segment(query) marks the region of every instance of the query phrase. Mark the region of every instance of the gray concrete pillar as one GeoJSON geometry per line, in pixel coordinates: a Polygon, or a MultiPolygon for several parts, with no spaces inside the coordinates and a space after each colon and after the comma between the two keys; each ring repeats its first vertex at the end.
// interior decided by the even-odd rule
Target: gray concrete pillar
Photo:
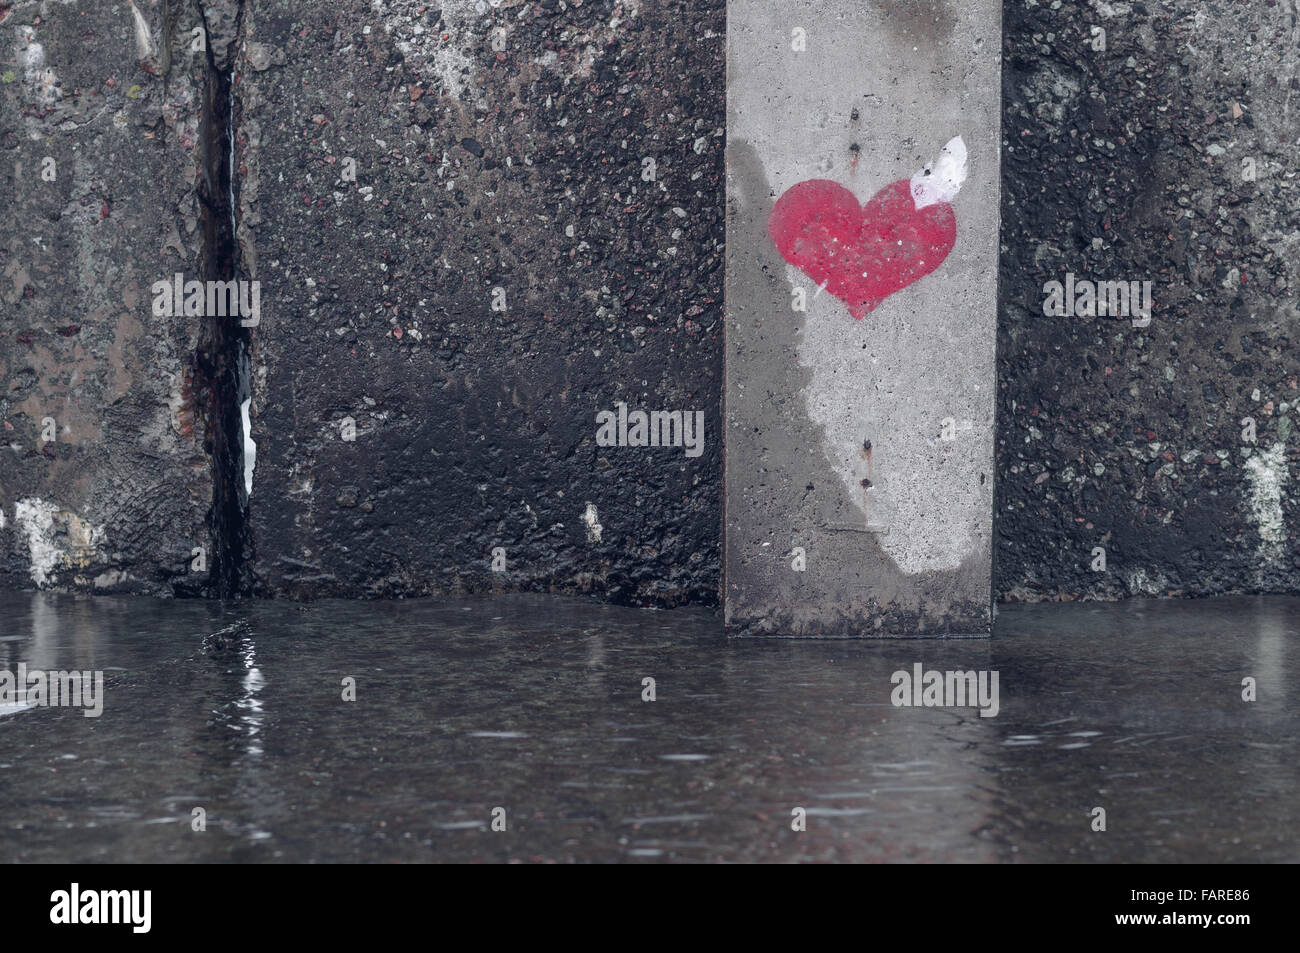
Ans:
{"type": "Polygon", "coordinates": [[[728,630],[734,634],[846,637],[989,634],[991,621],[994,389],[999,196],[1000,2],[890,2],[729,0],[728,7],[728,202],[726,300],[725,602],[728,630]]]}

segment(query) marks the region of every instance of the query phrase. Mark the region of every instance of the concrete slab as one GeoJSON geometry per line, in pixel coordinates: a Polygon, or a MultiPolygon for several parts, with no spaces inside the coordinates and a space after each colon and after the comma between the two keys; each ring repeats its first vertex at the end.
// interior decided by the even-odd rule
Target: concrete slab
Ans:
{"type": "Polygon", "coordinates": [[[203,23],[196,4],[143,1],[106,4],[88,1],[53,4],[19,3],[0,7],[0,392],[0,588],[48,588],[176,594],[204,586],[213,560],[206,516],[212,499],[211,466],[204,444],[204,393],[193,363],[201,319],[153,314],[152,283],[180,274],[197,279],[202,265],[201,219],[197,188],[206,55],[194,47],[191,30],[203,23]]]}
{"type": "Polygon", "coordinates": [[[728,219],[726,310],[725,600],[727,625],[734,634],[845,636],[985,635],[990,631],[996,294],[999,200],[1000,2],[857,2],[733,0],[728,5],[728,219]]]}
{"type": "Polygon", "coordinates": [[[1295,79],[1300,73],[1300,43],[1294,3],[1231,3],[1175,0],[1165,3],[1007,4],[1004,75],[1005,184],[1001,303],[996,592],[1008,602],[1300,591],[1300,351],[1294,344],[1300,321],[1300,206],[1295,197],[1295,150],[1300,138],[1295,79]],[[1082,288],[1117,282],[1151,283],[1150,313],[1125,316],[1051,303],[1052,283],[1082,288]]]}
{"type": "Polygon", "coordinates": [[[254,591],[269,596],[391,596],[532,588],[591,593],[639,605],[718,600],[724,106],[721,5],[532,3],[269,0],[247,11],[235,86],[241,256],[249,278],[261,281],[264,319],[252,332],[251,424],[258,452],[249,511],[254,541],[254,591]],[[620,410],[702,414],[705,438],[698,454],[683,447],[608,446],[599,439],[598,415],[620,410]]]}

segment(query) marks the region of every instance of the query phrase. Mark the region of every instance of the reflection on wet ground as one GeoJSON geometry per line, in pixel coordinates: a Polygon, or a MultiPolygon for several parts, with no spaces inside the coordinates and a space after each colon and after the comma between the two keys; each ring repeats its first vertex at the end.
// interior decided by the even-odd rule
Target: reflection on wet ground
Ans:
{"type": "Polygon", "coordinates": [[[11,706],[0,714],[0,859],[7,861],[1021,861],[1297,861],[1300,818],[1296,661],[1286,651],[1300,640],[1300,600],[1279,597],[1002,607],[994,640],[857,642],[726,640],[715,612],[633,610],[545,596],[383,603],[213,603],[21,593],[0,595],[0,658],[9,668],[101,670],[106,674],[103,715],[87,719],[80,709],[11,706]],[[891,673],[924,669],[998,671],[1001,710],[989,719],[973,708],[893,707],[891,673]],[[791,831],[793,809],[805,809],[807,831],[791,831]],[[1242,701],[1245,677],[1256,679],[1258,700],[1242,701]],[[1106,831],[1093,831],[1095,807],[1106,808],[1106,831]],[[195,807],[206,813],[206,831],[191,830],[195,807]],[[494,808],[504,808],[505,831],[493,830],[494,808]],[[643,701],[645,678],[654,678],[655,701],[643,701]],[[347,678],[355,679],[355,702],[343,701],[347,678]]]}

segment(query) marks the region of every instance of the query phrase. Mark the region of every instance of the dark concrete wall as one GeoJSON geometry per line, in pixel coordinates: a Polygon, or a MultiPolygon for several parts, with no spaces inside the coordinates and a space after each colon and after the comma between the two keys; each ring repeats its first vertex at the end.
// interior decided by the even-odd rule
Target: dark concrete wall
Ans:
{"type": "Polygon", "coordinates": [[[257,459],[250,509],[257,594],[395,596],[499,588],[594,592],[622,601],[653,604],[716,600],[719,564],[721,259],[723,236],[723,6],[683,2],[487,3],[270,0],[247,13],[236,87],[242,259],[247,275],[262,282],[264,318],[252,335],[252,410],[257,459]],[[705,412],[705,452],[689,459],[681,448],[597,447],[595,417],[619,400],[635,408],[705,412]],[[495,547],[505,549],[505,572],[490,569],[495,547]],[[342,439],[343,418],[355,420],[356,440],[342,439]],[[505,311],[492,310],[496,287],[504,292],[505,311]],[[655,161],[654,181],[642,179],[647,157],[655,161]]]}
{"type": "Polygon", "coordinates": [[[1300,455],[1293,429],[1300,393],[1299,309],[1300,206],[1297,202],[1295,145],[1300,139],[1300,30],[1295,2],[1036,3],[1013,0],[1004,6],[1004,139],[999,392],[1000,403],[997,592],[1009,598],[1047,599],[1300,590],[1299,506],[1295,480],[1300,455]],[[1045,317],[1043,285],[1068,273],[1099,280],[1152,280],[1154,309],[1146,328],[1113,317],[1045,317]],[[1106,550],[1106,571],[1092,570],[1094,547],[1106,550]],[[1255,420],[1256,442],[1242,440],[1247,416],[1255,420]],[[1243,181],[1244,159],[1254,160],[1257,180],[1243,181]]]}

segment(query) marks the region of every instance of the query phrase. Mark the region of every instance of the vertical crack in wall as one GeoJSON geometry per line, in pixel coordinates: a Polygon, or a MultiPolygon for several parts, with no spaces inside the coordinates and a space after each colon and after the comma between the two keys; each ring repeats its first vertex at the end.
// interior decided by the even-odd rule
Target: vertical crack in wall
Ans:
{"type": "MultiPolygon", "coordinates": [[[[245,434],[240,404],[249,398],[250,333],[237,316],[220,317],[208,315],[203,318],[195,364],[204,387],[209,452],[213,471],[213,500],[208,522],[214,546],[208,595],[224,598],[251,593],[252,544],[248,516],[248,493],[245,482],[245,434]]],[[[243,279],[236,233],[236,186],[233,165],[236,118],[232,92],[235,53],[241,24],[241,0],[201,0],[199,6],[205,21],[207,66],[201,130],[201,171],[199,187],[203,240],[202,281],[227,281],[243,279]]]]}

